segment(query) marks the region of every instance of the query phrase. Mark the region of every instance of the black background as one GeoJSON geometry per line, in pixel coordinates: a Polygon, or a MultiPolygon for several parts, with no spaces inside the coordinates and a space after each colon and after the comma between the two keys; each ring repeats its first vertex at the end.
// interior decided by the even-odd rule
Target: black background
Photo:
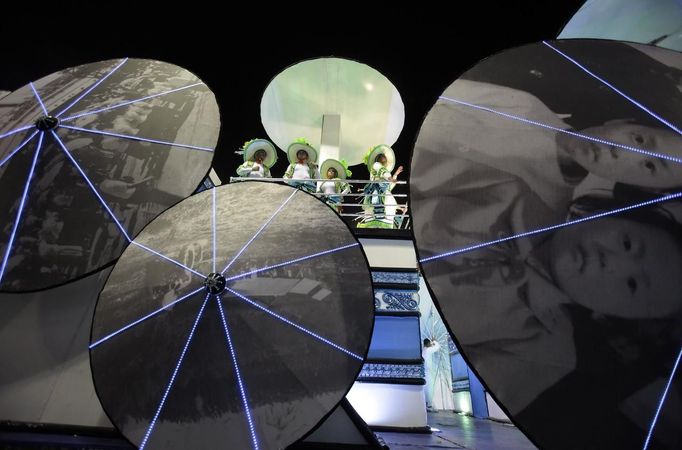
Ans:
{"type": "MultiPolygon", "coordinates": [[[[270,80],[286,67],[306,59],[328,56],[349,58],[372,66],[390,79],[401,93],[406,113],[404,129],[394,146],[399,164],[409,171],[409,157],[423,118],[445,88],[465,71],[482,59],[507,48],[555,37],[581,5],[581,0],[556,2],[449,2],[452,6],[436,6],[326,2],[304,5],[292,2],[277,10],[264,4],[240,4],[238,8],[225,3],[201,4],[197,2],[148,4],[115,2],[96,2],[68,4],[22,2],[17,10],[6,10],[0,20],[0,40],[3,54],[0,75],[0,89],[13,90],[33,80],[66,67],[102,60],[127,56],[156,59],[179,65],[196,74],[215,92],[221,111],[222,129],[214,166],[223,181],[232,175],[242,159],[233,153],[244,141],[257,137],[268,138],[260,122],[260,99],[270,80]]],[[[272,172],[278,177],[286,167],[286,156],[280,152],[280,159],[272,172]]],[[[353,178],[367,178],[367,170],[356,166],[353,178]]]]}

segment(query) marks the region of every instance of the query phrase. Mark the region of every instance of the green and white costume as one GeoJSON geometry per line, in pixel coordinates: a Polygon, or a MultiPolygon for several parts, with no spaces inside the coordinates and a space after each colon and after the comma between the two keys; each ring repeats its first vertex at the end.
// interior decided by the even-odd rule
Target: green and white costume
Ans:
{"type": "Polygon", "coordinates": [[[362,200],[363,209],[365,214],[362,218],[361,222],[356,226],[359,228],[395,228],[394,218],[395,219],[397,203],[391,192],[396,184],[390,182],[391,176],[391,172],[395,166],[395,155],[392,149],[386,145],[380,145],[371,149],[365,157],[365,162],[370,173],[370,180],[376,182],[367,184],[362,192],[367,195],[362,200]],[[377,161],[377,157],[382,154],[387,158],[386,167],[377,161]]]}
{"type": "Polygon", "coordinates": [[[244,163],[237,168],[237,173],[240,177],[255,178],[271,178],[270,167],[276,163],[277,159],[276,148],[272,143],[264,139],[254,139],[246,142],[240,151],[244,157],[244,163]],[[266,151],[266,156],[261,165],[254,160],[254,154],[260,150],[266,151]]]}
{"type": "Polygon", "coordinates": [[[247,161],[240,165],[237,169],[237,173],[240,177],[257,178],[270,178],[271,174],[269,168],[263,165],[264,164],[259,164],[254,161],[247,161]],[[256,167],[256,170],[253,168],[256,167]]]}
{"type": "Polygon", "coordinates": [[[287,150],[287,155],[290,163],[285,172],[283,178],[293,180],[286,183],[312,193],[316,192],[316,183],[312,181],[305,181],[303,180],[320,179],[320,174],[319,169],[316,163],[318,157],[318,153],[313,147],[309,145],[305,139],[299,139],[290,145],[287,150]],[[307,162],[303,164],[299,163],[296,154],[301,150],[305,151],[308,156],[307,162]]]}
{"type": "Polygon", "coordinates": [[[322,163],[320,171],[326,179],[328,169],[333,168],[339,176],[338,177],[318,183],[318,192],[325,194],[325,201],[338,212],[338,204],[343,203],[343,194],[346,194],[350,192],[350,184],[344,181],[347,177],[352,175],[352,171],[348,170],[346,162],[333,159],[327,159],[322,163]]]}

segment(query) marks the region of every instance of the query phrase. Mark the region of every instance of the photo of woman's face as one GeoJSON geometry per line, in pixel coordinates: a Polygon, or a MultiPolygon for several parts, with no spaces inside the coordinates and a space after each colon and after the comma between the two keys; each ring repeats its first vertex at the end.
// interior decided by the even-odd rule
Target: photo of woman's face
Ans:
{"type": "Polygon", "coordinates": [[[679,275],[682,271],[682,247],[677,238],[670,233],[654,226],[633,221],[626,218],[610,217],[560,229],[552,236],[550,246],[550,268],[558,287],[568,295],[572,301],[598,313],[617,317],[639,319],[666,317],[682,309],[682,279],[679,275]]]}
{"type": "MultiPolygon", "coordinates": [[[[682,164],[662,158],[639,153],[614,146],[564,134],[556,137],[561,150],[589,172],[612,181],[648,188],[671,189],[682,186],[682,164]]],[[[682,137],[670,130],[623,122],[602,125],[581,130],[580,134],[650,152],[678,158],[682,157],[682,137]]]]}

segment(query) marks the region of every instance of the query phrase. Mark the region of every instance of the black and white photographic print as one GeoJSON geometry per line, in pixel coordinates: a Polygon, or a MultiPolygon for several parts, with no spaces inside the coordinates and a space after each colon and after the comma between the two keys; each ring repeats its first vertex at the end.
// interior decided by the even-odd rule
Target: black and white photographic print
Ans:
{"type": "Polygon", "coordinates": [[[107,415],[126,438],[140,448],[197,449],[220,447],[261,449],[284,448],[304,436],[341,401],[356,378],[368,348],[373,324],[373,294],[368,264],[360,246],[345,223],[325,204],[309,194],[287,186],[254,181],[225,185],[196,194],[160,215],[141,232],[117,263],[100,296],[95,312],[91,342],[91,362],[96,390],[107,415]]]}
{"type": "Polygon", "coordinates": [[[569,449],[641,449],[647,439],[649,448],[673,449],[682,445],[680,376],[674,372],[682,349],[682,122],[682,55],[673,51],[636,44],[594,40],[566,40],[537,43],[504,51],[480,62],[448,87],[439,98],[422,125],[413,154],[410,182],[416,244],[424,275],[464,355],[515,422],[542,448],[569,449]],[[546,420],[551,410],[561,410],[562,420],[546,420]],[[655,428],[651,427],[660,404],[655,428]]]}
{"type": "Polygon", "coordinates": [[[177,66],[159,61],[126,58],[83,65],[63,70],[31,83],[0,99],[0,188],[3,193],[0,208],[0,291],[38,290],[77,278],[114,261],[132,238],[154,217],[193,192],[208,173],[220,131],[220,119],[215,96],[195,75],[177,66]]]}

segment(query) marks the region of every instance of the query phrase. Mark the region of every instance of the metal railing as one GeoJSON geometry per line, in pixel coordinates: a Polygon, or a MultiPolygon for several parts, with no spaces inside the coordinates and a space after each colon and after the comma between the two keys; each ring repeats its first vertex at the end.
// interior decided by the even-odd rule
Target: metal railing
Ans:
{"type": "Polygon", "coordinates": [[[367,194],[359,192],[353,193],[354,185],[360,184],[364,185],[374,183],[386,183],[392,185],[406,185],[407,181],[398,181],[394,182],[350,179],[346,180],[334,180],[318,178],[316,179],[310,179],[296,180],[288,178],[261,178],[239,177],[230,177],[229,183],[247,181],[270,182],[309,182],[317,184],[315,188],[319,190],[322,183],[332,181],[338,181],[349,184],[352,192],[328,194],[321,192],[312,192],[309,194],[321,197],[326,197],[332,195],[342,197],[342,203],[334,203],[334,205],[342,208],[341,212],[336,212],[343,217],[352,218],[352,221],[360,223],[378,219],[385,220],[388,218],[394,221],[395,229],[409,229],[410,223],[410,214],[408,213],[407,194],[388,194],[394,198],[406,199],[404,203],[398,203],[394,205],[385,205],[382,203],[363,203],[362,199],[367,198],[385,197],[387,194],[381,194],[375,193],[367,194]],[[395,208],[396,214],[385,214],[375,215],[373,212],[373,206],[382,206],[391,208],[395,208]],[[357,203],[348,203],[344,201],[347,199],[358,199],[357,203]],[[355,212],[346,212],[347,207],[355,212]],[[402,213],[397,214],[398,210],[402,213]],[[371,207],[372,211],[368,211],[371,207]]]}

